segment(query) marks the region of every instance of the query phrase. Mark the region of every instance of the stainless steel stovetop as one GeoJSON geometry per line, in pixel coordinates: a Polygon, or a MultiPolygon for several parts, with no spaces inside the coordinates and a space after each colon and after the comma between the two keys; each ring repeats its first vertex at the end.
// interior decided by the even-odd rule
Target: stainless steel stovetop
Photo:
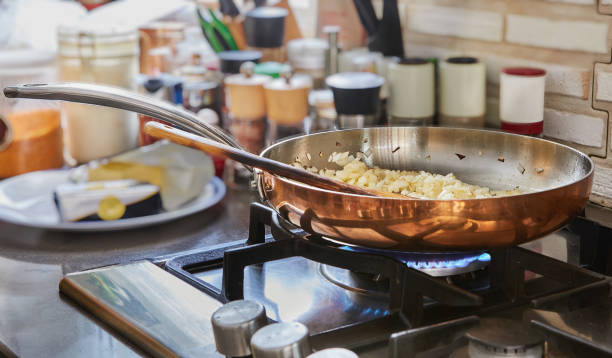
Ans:
{"type": "MultiPolygon", "coordinates": [[[[349,348],[363,357],[418,357],[468,356],[468,336],[473,328],[482,325],[505,326],[496,321],[489,323],[489,318],[508,319],[526,324],[544,337],[549,356],[612,355],[612,305],[608,278],[566,263],[579,263],[578,237],[563,230],[519,249],[502,250],[498,252],[459,254],[439,260],[410,256],[401,258],[410,266],[428,272],[424,274],[411,270],[399,273],[405,278],[401,284],[393,285],[394,279],[358,262],[366,256],[348,256],[336,266],[329,264],[329,250],[354,251],[346,248],[328,248],[323,244],[323,254],[312,253],[319,243],[305,245],[299,241],[283,240],[273,241],[269,235],[259,240],[226,244],[158,263],[177,277],[171,276],[148,263],[138,263],[133,267],[110,267],[67,276],[59,288],[123,335],[154,355],[216,356],[209,321],[213,311],[229,300],[243,298],[262,303],[270,320],[285,322],[298,321],[308,327],[315,350],[333,347],[349,348]],[[346,265],[365,268],[348,270],[346,265]]],[[[494,332],[488,328],[480,331],[494,332]]]]}

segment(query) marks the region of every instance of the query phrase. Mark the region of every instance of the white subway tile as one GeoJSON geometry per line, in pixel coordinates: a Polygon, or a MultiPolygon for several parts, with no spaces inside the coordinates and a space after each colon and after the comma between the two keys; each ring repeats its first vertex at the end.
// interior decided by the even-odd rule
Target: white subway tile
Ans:
{"type": "Polygon", "coordinates": [[[503,18],[501,14],[487,11],[469,10],[460,8],[436,6],[412,5],[408,7],[407,25],[410,30],[430,34],[462,37],[465,38],[492,41],[501,41],[503,38],[503,18]]]}
{"type": "Polygon", "coordinates": [[[603,144],[605,129],[604,119],[598,117],[555,110],[549,108],[545,108],[544,113],[544,135],[548,137],[571,142],[582,145],[600,148],[603,144]]]}
{"type": "Polygon", "coordinates": [[[598,69],[596,69],[596,92],[595,97],[597,100],[604,101],[612,102],[612,72],[609,72],[598,69]]]}
{"type": "Polygon", "coordinates": [[[608,198],[612,198],[612,168],[606,165],[603,165],[597,161],[595,161],[595,166],[593,182],[592,193],[596,195],[602,196],[608,198]]]}
{"type": "Polygon", "coordinates": [[[509,42],[527,45],[569,50],[574,50],[601,53],[608,53],[607,39],[608,33],[608,24],[601,22],[573,21],[557,21],[544,18],[519,15],[507,15],[506,20],[506,40],[509,42]]]}
{"type": "Polygon", "coordinates": [[[487,66],[487,78],[489,82],[495,83],[499,83],[499,74],[502,69],[506,67],[514,67],[518,66],[525,67],[534,67],[546,70],[546,92],[554,93],[586,99],[589,93],[589,88],[591,80],[591,69],[540,62],[508,57],[502,57],[488,54],[480,56],[482,60],[487,66]]]}

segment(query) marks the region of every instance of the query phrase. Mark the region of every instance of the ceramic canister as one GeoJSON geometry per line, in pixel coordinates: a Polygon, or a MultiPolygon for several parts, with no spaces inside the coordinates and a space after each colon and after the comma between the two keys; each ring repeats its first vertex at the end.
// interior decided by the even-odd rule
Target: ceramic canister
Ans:
{"type": "Polygon", "coordinates": [[[435,112],[435,67],[433,63],[421,58],[406,58],[397,63],[390,64],[387,76],[389,84],[389,96],[387,104],[387,109],[390,124],[395,125],[409,124],[410,125],[420,125],[433,124],[433,119],[435,112]]]}
{"type": "Polygon", "coordinates": [[[522,67],[515,67],[511,68],[504,68],[500,74],[500,103],[499,114],[502,130],[519,134],[537,135],[543,132],[543,125],[545,83],[546,71],[542,69],[522,67]]]}
{"type": "Polygon", "coordinates": [[[308,94],[311,87],[311,81],[309,77],[305,75],[295,75],[289,79],[281,78],[267,82],[264,86],[264,90],[268,119],[282,125],[295,125],[301,123],[308,114],[308,94]]]}
{"type": "Polygon", "coordinates": [[[452,57],[441,63],[439,72],[440,86],[440,124],[446,126],[475,127],[480,127],[484,126],[484,121],[486,94],[486,82],[485,65],[476,58],[472,57],[452,57]]]}
{"type": "Polygon", "coordinates": [[[253,119],[264,117],[266,113],[265,101],[263,85],[271,79],[269,76],[255,74],[253,75],[236,74],[227,77],[224,82],[226,89],[226,104],[230,112],[233,116],[238,118],[253,119]]]}

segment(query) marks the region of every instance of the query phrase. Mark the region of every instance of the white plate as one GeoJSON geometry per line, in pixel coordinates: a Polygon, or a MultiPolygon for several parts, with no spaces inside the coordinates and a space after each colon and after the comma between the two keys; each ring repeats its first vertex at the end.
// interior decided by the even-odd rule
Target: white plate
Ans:
{"type": "Polygon", "coordinates": [[[218,203],[224,196],[227,188],[221,179],[214,176],[206,186],[202,194],[176,210],[147,216],[109,221],[73,222],[61,222],[53,198],[53,192],[59,184],[68,182],[69,170],[46,170],[20,175],[0,182],[0,220],[20,225],[53,230],[78,231],[108,231],[134,228],[158,224],[186,216],[206,209],[218,203]]]}

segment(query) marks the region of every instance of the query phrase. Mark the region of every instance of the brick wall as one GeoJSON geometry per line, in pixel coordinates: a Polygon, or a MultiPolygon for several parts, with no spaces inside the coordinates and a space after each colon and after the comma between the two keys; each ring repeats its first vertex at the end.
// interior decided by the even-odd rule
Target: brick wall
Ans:
{"type": "Polygon", "coordinates": [[[487,65],[487,126],[499,127],[498,109],[499,103],[499,70],[508,66],[532,66],[544,68],[547,72],[544,131],[546,137],[572,146],[590,155],[596,163],[596,169],[592,200],[601,204],[612,207],[612,140],[609,112],[612,107],[612,0],[399,0],[403,24],[406,55],[444,58],[454,55],[470,55],[478,57],[487,65]]]}

